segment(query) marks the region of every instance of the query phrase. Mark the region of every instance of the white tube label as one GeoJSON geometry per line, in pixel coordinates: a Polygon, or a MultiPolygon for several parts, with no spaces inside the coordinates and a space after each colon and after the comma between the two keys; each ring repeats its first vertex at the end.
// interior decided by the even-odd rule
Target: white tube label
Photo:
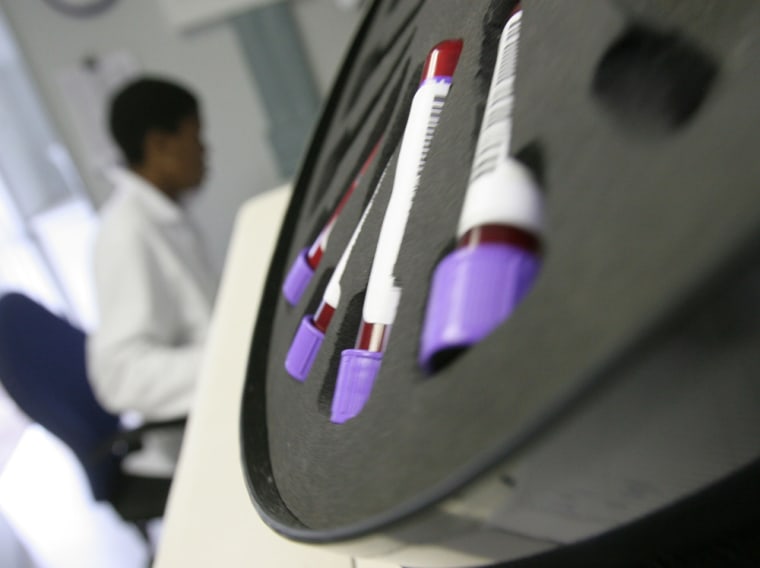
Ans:
{"type": "Polygon", "coordinates": [[[390,325],[394,321],[401,293],[401,287],[397,285],[393,274],[409,215],[430,147],[451,83],[449,78],[438,77],[424,81],[415,94],[402,140],[394,180],[393,190],[386,210],[376,248],[363,309],[364,322],[390,325]]]}
{"type": "Polygon", "coordinates": [[[494,74],[489,90],[486,106],[476,147],[470,178],[470,183],[480,177],[493,171],[499,162],[507,157],[510,143],[514,102],[514,86],[517,62],[519,35],[522,12],[518,11],[508,21],[501,36],[494,74]]]}
{"type": "Polygon", "coordinates": [[[361,231],[365,220],[374,202],[377,191],[384,179],[387,171],[387,166],[383,171],[379,180],[365,209],[346,246],[326,287],[323,297],[323,301],[332,307],[337,308],[340,302],[341,294],[341,289],[340,282],[344,273],[348,259],[351,254],[357,238],[361,231]]]}

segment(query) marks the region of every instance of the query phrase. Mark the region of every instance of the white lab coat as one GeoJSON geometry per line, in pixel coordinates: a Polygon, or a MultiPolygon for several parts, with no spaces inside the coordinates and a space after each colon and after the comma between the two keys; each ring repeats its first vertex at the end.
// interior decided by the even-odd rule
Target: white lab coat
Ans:
{"type": "MultiPolygon", "coordinates": [[[[205,257],[202,245],[183,209],[136,174],[123,170],[115,175],[116,187],[114,195],[104,208],[95,247],[94,266],[99,322],[87,342],[88,370],[96,396],[104,407],[115,413],[136,412],[146,421],[160,421],[187,415],[190,409],[213,305],[218,280],[205,257]]],[[[147,436],[142,450],[128,457],[124,464],[125,470],[145,475],[169,476],[173,473],[181,442],[181,434],[162,432],[147,436]]]]}

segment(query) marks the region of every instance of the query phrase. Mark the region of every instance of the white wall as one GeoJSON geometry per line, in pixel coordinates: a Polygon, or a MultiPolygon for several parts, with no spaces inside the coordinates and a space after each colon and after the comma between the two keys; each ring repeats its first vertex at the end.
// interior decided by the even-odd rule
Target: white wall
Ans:
{"type": "Polygon", "coordinates": [[[360,20],[361,11],[336,8],[337,0],[296,0],[291,2],[292,13],[300,30],[307,56],[315,74],[317,85],[321,93],[327,94],[337,71],[360,20]]]}
{"type": "MultiPolygon", "coordinates": [[[[199,196],[195,208],[215,259],[221,264],[235,213],[240,204],[251,196],[282,183],[266,139],[267,124],[254,84],[230,26],[222,21],[183,33],[171,25],[158,0],[121,0],[104,14],[89,19],[76,19],[59,14],[41,0],[0,0],[53,121],[81,170],[89,191],[96,204],[101,204],[108,190],[86,167],[83,144],[58,92],[56,73],[89,55],[124,49],[134,54],[143,70],[177,78],[195,89],[202,98],[211,168],[204,192],[199,196]]],[[[360,15],[335,8],[334,0],[296,0],[293,5],[295,18],[303,30],[303,38],[321,90],[326,92],[360,15]]]]}

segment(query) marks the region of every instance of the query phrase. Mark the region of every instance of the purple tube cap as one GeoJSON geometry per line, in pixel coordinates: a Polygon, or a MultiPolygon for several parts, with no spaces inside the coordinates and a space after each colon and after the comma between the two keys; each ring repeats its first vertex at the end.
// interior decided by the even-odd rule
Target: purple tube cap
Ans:
{"type": "Polygon", "coordinates": [[[309,265],[307,261],[307,255],[308,249],[303,249],[299,254],[290,269],[282,288],[283,294],[288,302],[294,306],[298,303],[301,297],[308,286],[314,274],[314,270],[309,265]]]}
{"type": "Polygon", "coordinates": [[[331,410],[331,422],[341,424],[355,417],[359,414],[370,397],[374,383],[380,368],[383,356],[382,352],[375,352],[357,349],[349,349],[342,352],[340,365],[331,410]]]}
{"type": "Polygon", "coordinates": [[[533,253],[510,245],[490,243],[456,250],[441,261],[435,271],[428,300],[419,353],[419,364],[428,371],[433,370],[434,357],[445,350],[466,348],[482,339],[508,318],[531,286],[539,270],[539,258],[533,253]]]}
{"type": "Polygon", "coordinates": [[[294,378],[303,382],[307,377],[324,339],[324,335],[314,324],[311,316],[307,315],[302,319],[286,357],[285,362],[285,367],[288,373],[294,378]]]}

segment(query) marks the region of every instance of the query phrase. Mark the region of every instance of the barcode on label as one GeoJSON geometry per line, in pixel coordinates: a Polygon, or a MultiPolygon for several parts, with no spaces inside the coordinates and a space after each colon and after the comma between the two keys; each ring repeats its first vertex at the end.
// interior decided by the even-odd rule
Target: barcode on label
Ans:
{"type": "Polygon", "coordinates": [[[499,83],[507,79],[513,78],[516,66],[517,49],[518,45],[520,28],[520,14],[518,13],[513,17],[508,26],[506,32],[507,36],[502,48],[502,52],[501,63],[498,69],[495,80],[499,83]]]}
{"type": "Polygon", "coordinates": [[[433,99],[431,110],[426,128],[423,146],[417,171],[417,177],[421,176],[432,141],[435,130],[439,122],[446,98],[446,95],[436,95],[433,99]]]}
{"type": "Polygon", "coordinates": [[[510,20],[504,32],[497,60],[498,64],[493,77],[471,172],[470,183],[482,176],[493,171],[509,150],[509,140],[511,132],[511,120],[514,96],[514,83],[516,71],[521,13],[517,12],[510,20]]]}

